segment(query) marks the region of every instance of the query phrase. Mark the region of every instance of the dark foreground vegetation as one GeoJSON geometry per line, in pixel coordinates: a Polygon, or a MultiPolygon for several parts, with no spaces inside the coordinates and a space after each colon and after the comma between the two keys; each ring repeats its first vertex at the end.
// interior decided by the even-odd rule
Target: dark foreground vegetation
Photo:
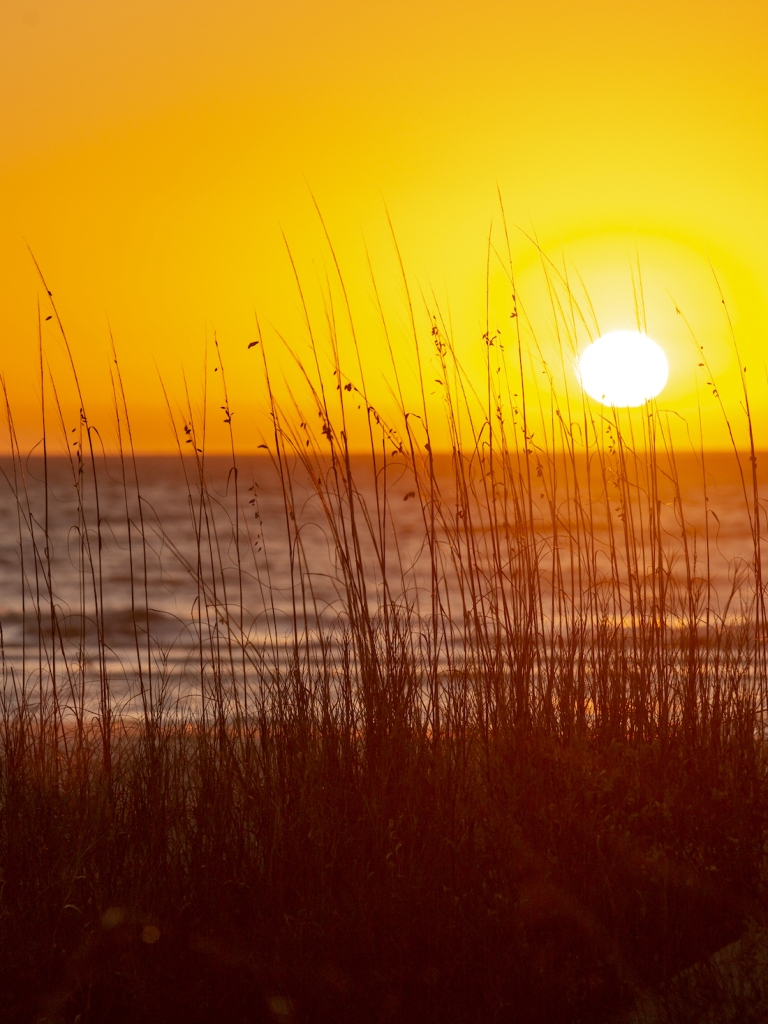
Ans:
{"type": "Polygon", "coordinates": [[[766,683],[765,611],[756,454],[731,455],[744,538],[741,557],[717,569],[712,519],[702,514],[713,478],[702,452],[688,460],[696,479],[684,479],[661,413],[653,405],[625,421],[616,411],[554,406],[533,423],[525,398],[521,335],[506,357],[487,333],[488,379],[478,397],[454,360],[450,341],[435,320],[430,341],[445,394],[451,453],[441,464],[432,454],[426,412],[390,425],[368,404],[362,379],[347,379],[336,360],[333,389],[306,377],[314,405],[310,425],[273,406],[269,457],[285,515],[271,566],[251,534],[260,506],[237,473],[227,473],[228,493],[212,486],[199,417],[189,412],[179,436],[194,452],[181,460],[197,556],[191,560],[166,536],[197,586],[183,700],[151,629],[148,558],[160,530],[142,497],[142,466],[132,454],[127,410],[117,376],[118,458],[105,461],[82,406],[74,452],[63,462],[77,495],[69,557],[82,582],[78,608],[59,600],[46,501],[52,459],[22,459],[8,413],[13,456],[5,470],[16,501],[22,569],[24,661],[4,661],[0,759],[0,1020],[118,1022],[590,1022],[613,1020],[637,998],[764,921],[768,798],[763,720],[766,683]],[[131,683],[139,712],[122,711],[110,670],[104,557],[122,551],[136,653],[131,683]],[[324,604],[302,524],[308,515],[321,524],[337,598],[324,604]],[[347,404],[361,410],[372,448],[365,468],[348,453],[347,404]],[[416,555],[407,557],[400,528],[404,495],[422,533],[416,555]],[[124,494],[123,526],[103,511],[106,478],[124,494]],[[244,578],[263,583],[263,607],[242,607],[244,578]]]}
{"type": "Polygon", "coordinates": [[[406,723],[377,721],[365,742],[327,719],[315,733],[298,711],[247,736],[198,722],[185,732],[161,726],[122,746],[106,775],[98,734],[73,742],[65,769],[45,761],[33,729],[6,732],[3,787],[2,1010],[6,1020],[93,1021],[360,1021],[598,1021],[621,1009],[644,986],[653,986],[740,935],[748,918],[762,915],[765,826],[764,766],[745,719],[719,737],[710,731],[693,745],[675,732],[663,741],[559,741],[534,726],[504,729],[488,744],[468,736],[434,742],[406,723]]]}

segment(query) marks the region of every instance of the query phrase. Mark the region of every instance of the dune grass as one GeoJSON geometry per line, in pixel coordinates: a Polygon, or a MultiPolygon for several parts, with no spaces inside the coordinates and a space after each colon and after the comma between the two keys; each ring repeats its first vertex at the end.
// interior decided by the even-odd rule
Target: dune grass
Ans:
{"type": "MultiPolygon", "coordinates": [[[[235,440],[225,463],[205,454],[205,411],[186,410],[178,429],[180,490],[195,541],[193,558],[145,497],[145,463],[133,450],[128,402],[114,360],[116,451],[106,458],[82,395],[75,433],[43,373],[45,439],[32,460],[18,446],[7,395],[10,454],[4,469],[15,499],[23,608],[21,664],[4,658],[0,751],[0,1019],[43,1021],[601,1021],[623,1012],[641,991],[654,988],[763,920],[766,827],[766,626],[756,449],[730,453],[746,547],[725,588],[712,519],[707,513],[713,456],[675,452],[664,415],[653,403],[634,419],[554,387],[525,388],[530,349],[514,290],[510,338],[485,331],[486,379],[477,383],[462,370],[446,327],[435,317],[425,341],[414,323],[414,364],[442,388],[450,451],[433,452],[427,404],[388,420],[368,401],[363,366],[343,367],[332,318],[328,373],[309,317],[312,370],[295,365],[311,407],[281,408],[271,389],[269,352],[261,356],[273,425],[257,474],[277,481],[283,534],[271,532],[235,440]],[[152,559],[160,541],[193,581],[183,699],[153,627],[152,559]],[[120,557],[131,614],[133,703],[128,711],[110,665],[109,558],[120,557]],[[79,581],[79,605],[63,607],[57,588],[50,478],[67,472],[75,493],[68,560],[79,581]],[[363,424],[369,454],[349,441],[363,424]],[[307,524],[323,538],[323,556],[310,542],[307,524]],[[68,454],[51,454],[63,434],[68,454]]],[[[224,363],[218,361],[219,407],[232,427],[224,363]]],[[[561,323],[576,322],[572,296],[561,323]]]]}

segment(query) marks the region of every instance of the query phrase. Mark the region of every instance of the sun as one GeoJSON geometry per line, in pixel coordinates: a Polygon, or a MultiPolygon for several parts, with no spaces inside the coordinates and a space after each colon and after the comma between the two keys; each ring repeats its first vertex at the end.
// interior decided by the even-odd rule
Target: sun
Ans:
{"type": "Polygon", "coordinates": [[[660,394],[667,382],[669,371],[667,358],[661,346],[640,331],[620,330],[603,335],[590,344],[581,355],[578,362],[577,375],[583,390],[591,397],[606,405],[618,407],[637,407],[660,394]]]}

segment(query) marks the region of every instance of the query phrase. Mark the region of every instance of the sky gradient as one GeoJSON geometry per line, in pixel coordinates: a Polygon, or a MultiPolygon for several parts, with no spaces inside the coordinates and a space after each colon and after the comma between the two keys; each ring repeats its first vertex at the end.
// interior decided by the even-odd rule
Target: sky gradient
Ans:
{"type": "MultiPolygon", "coordinates": [[[[306,336],[283,233],[288,240],[314,313],[323,321],[322,292],[331,261],[311,195],[317,198],[344,272],[370,369],[381,359],[366,251],[394,325],[395,344],[405,346],[403,291],[387,223],[388,209],[421,316],[421,294],[450,318],[458,350],[469,367],[482,367],[487,245],[492,221],[498,246],[502,193],[520,295],[545,351],[553,331],[533,238],[556,263],[582,275],[602,330],[634,326],[631,262],[640,258],[649,332],[668,350],[672,372],[664,400],[693,417],[700,388],[707,444],[724,447],[722,425],[677,305],[704,346],[729,410],[739,418],[736,366],[719,291],[723,293],[752,387],[760,441],[768,429],[765,342],[768,306],[768,68],[764,58],[768,8],[747,2],[539,3],[287,0],[278,4],[190,0],[9,0],[0,11],[0,274],[0,361],[21,436],[30,445],[38,435],[37,300],[50,316],[29,250],[40,264],[71,340],[92,420],[109,421],[110,329],[120,358],[140,449],[169,449],[172,441],[157,375],[162,374],[174,409],[184,404],[184,377],[197,402],[214,331],[224,354],[241,445],[254,448],[267,424],[254,364],[255,311],[267,336],[275,327],[299,350],[306,336]]],[[[508,291],[500,265],[491,264],[491,325],[508,330],[508,291]]],[[[69,403],[63,348],[51,321],[42,321],[46,355],[69,403]]],[[[290,384],[294,370],[271,340],[270,351],[290,384]]],[[[382,366],[380,401],[388,401],[382,366]]]]}

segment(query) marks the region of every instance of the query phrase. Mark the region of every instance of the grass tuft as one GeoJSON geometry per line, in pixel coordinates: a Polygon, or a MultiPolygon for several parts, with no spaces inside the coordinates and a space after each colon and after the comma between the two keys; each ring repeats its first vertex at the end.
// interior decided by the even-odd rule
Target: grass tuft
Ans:
{"type": "MultiPolygon", "coordinates": [[[[631,416],[566,394],[547,365],[547,386],[533,389],[527,367],[536,354],[514,289],[511,341],[485,331],[486,380],[469,378],[437,313],[424,340],[411,317],[423,405],[409,409],[393,357],[395,412],[389,419],[369,401],[361,359],[347,376],[334,317],[328,319],[329,372],[308,314],[312,360],[296,359],[294,378],[311,405],[278,403],[263,336],[259,351],[274,430],[258,460],[242,456],[233,436],[228,458],[206,454],[207,409],[185,409],[178,424],[177,507],[156,504],[158,465],[136,455],[117,356],[113,372],[116,450],[106,456],[81,394],[74,433],[41,357],[44,444],[35,458],[21,451],[6,394],[10,454],[2,466],[16,523],[19,578],[16,619],[5,621],[0,716],[0,1019],[51,1021],[585,1021],[608,1020],[764,919],[766,835],[766,622],[757,451],[731,452],[732,510],[743,518],[737,559],[705,510],[727,457],[675,451],[665,413],[653,404],[631,416]],[[442,390],[448,451],[435,451],[424,382],[429,374],[442,390]],[[168,613],[155,607],[164,579],[187,605],[169,642],[168,613]],[[49,452],[65,436],[66,456],[49,452]]],[[[576,344],[577,305],[568,291],[559,312],[564,351],[576,344]]],[[[224,363],[216,346],[222,401],[212,402],[233,431],[224,363]]]]}

